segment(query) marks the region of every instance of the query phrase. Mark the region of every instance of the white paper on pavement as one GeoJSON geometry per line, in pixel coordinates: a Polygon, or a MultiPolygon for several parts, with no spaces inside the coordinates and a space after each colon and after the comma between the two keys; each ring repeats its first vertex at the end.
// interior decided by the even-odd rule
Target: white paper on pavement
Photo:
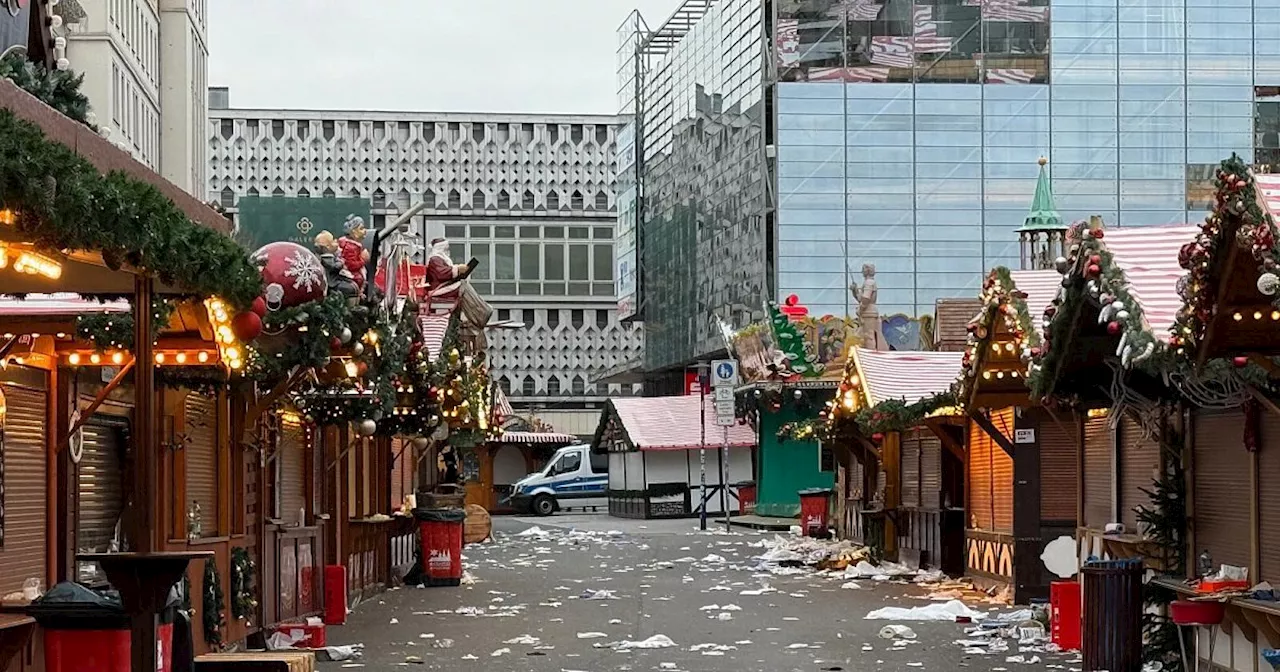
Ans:
{"type": "Polygon", "coordinates": [[[957,617],[966,617],[974,621],[984,619],[986,614],[971,609],[958,600],[952,600],[942,603],[937,603],[911,608],[887,607],[872,611],[865,616],[864,620],[923,621],[945,621],[954,622],[957,617]]]}

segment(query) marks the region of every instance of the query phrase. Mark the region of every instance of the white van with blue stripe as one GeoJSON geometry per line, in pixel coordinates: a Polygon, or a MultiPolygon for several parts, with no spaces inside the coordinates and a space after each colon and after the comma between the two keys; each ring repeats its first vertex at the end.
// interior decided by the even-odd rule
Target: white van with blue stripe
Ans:
{"type": "Polygon", "coordinates": [[[520,511],[546,516],[558,511],[581,509],[597,510],[608,506],[607,490],[608,486],[608,455],[593,455],[588,444],[561,447],[541,471],[529,474],[513,485],[509,501],[512,506],[520,511]]]}

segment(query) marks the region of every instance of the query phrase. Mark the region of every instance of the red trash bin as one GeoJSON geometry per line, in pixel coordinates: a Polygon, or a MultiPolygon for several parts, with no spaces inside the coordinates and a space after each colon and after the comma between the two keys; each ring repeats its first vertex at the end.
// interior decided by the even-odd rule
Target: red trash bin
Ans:
{"type": "Polygon", "coordinates": [[[829,527],[829,501],[832,490],[828,488],[814,488],[799,491],[801,510],[801,517],[800,526],[805,535],[814,537],[825,536],[829,527]]]}
{"type": "Polygon", "coordinates": [[[323,622],[327,625],[341,625],[345,624],[348,612],[347,572],[345,566],[339,565],[326,565],[324,569],[324,591],[323,622]]]}
{"type": "Polygon", "coordinates": [[[1050,584],[1050,627],[1051,641],[1064,650],[1077,650],[1081,648],[1081,587],[1078,581],[1057,581],[1050,584]]]}
{"type": "Polygon", "coordinates": [[[414,514],[419,524],[419,536],[421,551],[421,559],[427,586],[460,586],[462,575],[462,548],[465,512],[459,509],[415,509],[414,514]]]}
{"type": "MultiPolygon", "coordinates": [[[[46,672],[131,672],[131,637],[130,622],[119,603],[79,584],[65,582],[55,586],[27,608],[27,612],[36,619],[42,629],[46,672]]],[[[157,672],[170,672],[172,666],[174,625],[172,620],[175,604],[171,603],[160,618],[157,628],[157,672]]]]}
{"type": "Polygon", "coordinates": [[[756,482],[748,480],[730,484],[737,489],[738,511],[738,515],[749,515],[754,513],[756,500],[756,482]]]}

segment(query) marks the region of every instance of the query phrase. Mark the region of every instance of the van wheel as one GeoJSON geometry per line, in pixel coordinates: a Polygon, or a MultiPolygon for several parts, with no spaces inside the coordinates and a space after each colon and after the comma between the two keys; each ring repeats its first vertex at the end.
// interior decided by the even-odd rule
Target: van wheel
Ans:
{"type": "Polygon", "coordinates": [[[531,506],[532,510],[536,515],[543,516],[548,516],[555,512],[555,502],[553,498],[548,495],[543,494],[534,498],[531,506]]]}

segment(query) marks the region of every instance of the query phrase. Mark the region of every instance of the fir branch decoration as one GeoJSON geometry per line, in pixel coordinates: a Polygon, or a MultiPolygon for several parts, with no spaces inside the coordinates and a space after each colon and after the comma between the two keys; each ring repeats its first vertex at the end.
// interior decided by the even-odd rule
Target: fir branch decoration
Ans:
{"type": "Polygon", "coordinates": [[[15,212],[14,229],[29,242],[43,250],[86,250],[100,252],[108,266],[116,270],[125,264],[154,273],[161,283],[200,297],[218,296],[238,309],[247,309],[262,292],[261,276],[244,250],[226,235],[192,222],[176,205],[153,186],[118,170],[104,175],[69,148],[47,139],[39,127],[20,119],[9,110],[0,110],[0,208],[15,212]]]}
{"type": "Polygon", "coordinates": [[[43,64],[30,61],[24,53],[14,52],[0,59],[0,79],[10,79],[19,87],[65,116],[83,124],[96,132],[97,128],[88,120],[91,113],[89,100],[80,90],[84,76],[69,70],[50,69],[43,64]]]}
{"type": "MultiPolygon", "coordinates": [[[[134,343],[134,318],[131,312],[122,313],[92,313],[77,316],[75,322],[76,333],[78,337],[89,341],[102,350],[111,349],[132,350],[134,343]]],[[[167,326],[176,307],[173,303],[164,299],[152,299],[152,332],[153,338],[159,334],[160,330],[167,326]]]]}
{"type": "Polygon", "coordinates": [[[237,547],[232,550],[231,566],[232,600],[232,614],[235,619],[246,620],[246,625],[253,626],[247,621],[256,615],[258,604],[255,594],[256,587],[255,580],[255,574],[256,566],[248,550],[243,547],[237,547]]]}
{"type": "Polygon", "coordinates": [[[225,612],[223,606],[225,599],[216,565],[212,559],[207,559],[205,563],[202,603],[202,619],[203,633],[207,644],[214,650],[220,649],[223,643],[222,634],[222,629],[226,624],[225,612]]]}

